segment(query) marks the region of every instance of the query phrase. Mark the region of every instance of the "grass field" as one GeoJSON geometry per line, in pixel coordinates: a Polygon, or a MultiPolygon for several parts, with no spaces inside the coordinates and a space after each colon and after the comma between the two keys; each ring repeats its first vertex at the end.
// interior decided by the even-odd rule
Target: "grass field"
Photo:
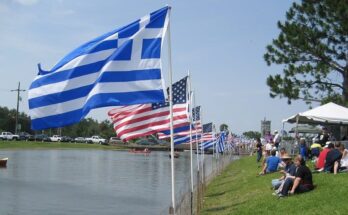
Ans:
{"type": "Polygon", "coordinates": [[[260,169],[257,165],[255,157],[244,157],[234,162],[219,176],[212,181],[207,187],[204,200],[204,206],[202,214],[295,214],[348,214],[348,206],[347,202],[348,192],[348,173],[343,173],[336,175],[323,173],[319,174],[313,174],[313,180],[316,187],[313,191],[307,193],[279,199],[272,195],[271,184],[271,179],[278,178],[281,174],[275,173],[263,176],[256,176],[260,169]]]}
{"type": "Polygon", "coordinates": [[[27,141],[29,142],[23,141],[0,141],[0,150],[3,149],[94,149],[113,150],[117,150],[124,149],[124,147],[109,145],[90,144],[78,143],[62,143],[54,142],[56,143],[50,142],[37,142],[27,141]]]}

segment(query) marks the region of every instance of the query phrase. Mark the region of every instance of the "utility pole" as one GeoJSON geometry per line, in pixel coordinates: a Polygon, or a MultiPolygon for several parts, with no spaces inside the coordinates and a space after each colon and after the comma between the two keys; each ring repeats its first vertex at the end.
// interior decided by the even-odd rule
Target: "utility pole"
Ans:
{"type": "Polygon", "coordinates": [[[20,89],[20,81],[18,84],[18,88],[14,90],[11,90],[11,92],[17,91],[17,107],[16,112],[15,127],[15,134],[19,133],[18,132],[18,123],[19,107],[20,94],[21,90],[23,92],[27,90],[20,89]]]}

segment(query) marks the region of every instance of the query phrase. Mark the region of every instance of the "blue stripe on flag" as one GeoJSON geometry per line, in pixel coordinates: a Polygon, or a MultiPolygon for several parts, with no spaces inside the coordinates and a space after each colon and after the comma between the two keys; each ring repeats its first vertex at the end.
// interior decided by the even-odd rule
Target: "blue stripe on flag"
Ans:
{"type": "Polygon", "coordinates": [[[30,108],[34,108],[60,103],[79,98],[87,96],[88,94],[93,88],[97,83],[116,82],[126,82],[133,81],[150,80],[161,79],[161,73],[159,69],[151,69],[147,70],[136,71],[126,72],[106,72],[101,76],[99,80],[93,84],[88,85],[81,87],[65,91],[46,95],[34,98],[28,100],[30,108]]]}
{"type": "Polygon", "coordinates": [[[139,92],[131,93],[130,92],[122,94],[123,93],[103,94],[98,94],[90,98],[83,109],[80,109],[50,116],[34,119],[31,120],[32,126],[33,127],[38,130],[42,130],[48,128],[57,128],[73,124],[78,122],[82,119],[88,114],[91,109],[98,107],[104,107],[106,102],[110,106],[115,106],[124,105],[120,100],[124,101],[130,104],[135,101],[148,101],[149,98],[153,97],[157,98],[158,96],[163,95],[161,90],[156,91],[146,91],[139,95],[139,92]]]}
{"type": "Polygon", "coordinates": [[[106,61],[101,61],[93,63],[90,64],[77,67],[67,70],[49,74],[38,79],[33,81],[30,87],[30,89],[34,89],[45,85],[56,83],[68,80],[86,75],[94,73],[99,72],[100,69],[105,65],[106,61]]]}

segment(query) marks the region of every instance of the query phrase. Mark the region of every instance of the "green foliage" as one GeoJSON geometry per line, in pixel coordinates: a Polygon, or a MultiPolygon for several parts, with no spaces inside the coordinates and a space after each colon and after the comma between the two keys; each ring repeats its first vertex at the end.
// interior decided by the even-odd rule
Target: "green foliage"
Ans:
{"type": "Polygon", "coordinates": [[[272,195],[271,184],[271,180],[282,176],[278,173],[268,174],[264,176],[256,176],[262,170],[257,167],[256,158],[255,156],[250,157],[248,156],[234,162],[220,175],[211,182],[208,186],[205,193],[203,210],[201,214],[227,215],[238,214],[318,214],[347,214],[348,208],[348,204],[346,204],[346,196],[348,192],[347,184],[348,174],[344,173],[336,175],[323,173],[319,174],[313,174],[313,180],[316,187],[313,191],[306,193],[292,196],[287,198],[279,199],[272,195]]]}
{"type": "Polygon", "coordinates": [[[287,98],[290,104],[291,100],[304,99],[306,102],[326,100],[322,102],[332,101],[347,104],[348,100],[348,0],[338,0],[334,1],[328,0],[317,1],[309,0],[304,0],[300,3],[294,3],[286,14],[286,21],[277,23],[280,30],[278,38],[273,40],[272,44],[268,45],[264,58],[268,65],[275,64],[284,65],[283,74],[270,75],[267,80],[267,84],[270,88],[270,96],[273,98],[278,96],[287,98]]]}
{"type": "Polygon", "coordinates": [[[223,123],[223,124],[220,125],[219,130],[222,131],[227,131],[228,129],[228,125],[223,123]]]}
{"type": "Polygon", "coordinates": [[[261,133],[257,131],[246,131],[248,132],[244,132],[243,135],[251,139],[261,138],[261,133]]]}

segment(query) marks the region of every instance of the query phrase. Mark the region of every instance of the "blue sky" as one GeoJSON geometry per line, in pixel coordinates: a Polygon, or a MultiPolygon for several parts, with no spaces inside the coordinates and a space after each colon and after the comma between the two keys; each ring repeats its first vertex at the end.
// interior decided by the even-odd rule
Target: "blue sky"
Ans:
{"type": "MultiPolygon", "coordinates": [[[[204,123],[212,121],[218,125],[226,122],[234,133],[239,133],[250,130],[260,130],[260,121],[265,117],[272,121],[272,130],[281,128],[281,120],[291,115],[309,109],[303,101],[293,102],[292,106],[287,104],[286,99],[271,99],[266,81],[267,75],[281,72],[282,67],[278,66],[268,67],[263,59],[266,45],[276,38],[279,32],[276,26],[277,20],[283,20],[286,12],[293,1],[266,0],[262,1],[255,0],[183,1],[169,1],[153,0],[149,1],[131,0],[124,1],[110,0],[95,1],[89,0],[1,0],[0,5],[0,69],[1,73],[0,86],[0,105],[16,108],[16,94],[9,91],[16,88],[19,80],[23,88],[27,89],[37,73],[37,63],[41,62],[43,69],[49,69],[64,56],[79,45],[102,34],[127,24],[143,16],[168,4],[172,6],[171,25],[173,74],[174,80],[180,80],[190,69],[193,87],[196,93],[196,103],[202,106],[204,123]]],[[[107,119],[107,109],[92,111],[89,116],[99,120],[107,119]]],[[[28,113],[27,93],[25,92],[19,109],[28,113]]],[[[167,77],[167,68],[164,66],[164,76],[167,77]]],[[[162,52],[166,54],[166,47],[162,52]]],[[[291,124],[285,127],[290,128],[291,124]]]]}

